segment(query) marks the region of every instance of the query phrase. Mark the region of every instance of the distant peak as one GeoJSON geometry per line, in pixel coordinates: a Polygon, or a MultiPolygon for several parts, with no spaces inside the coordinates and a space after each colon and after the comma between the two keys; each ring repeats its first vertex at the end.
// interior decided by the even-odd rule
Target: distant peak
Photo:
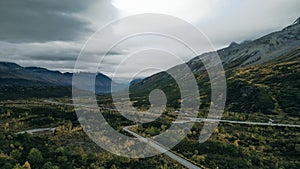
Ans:
{"type": "Polygon", "coordinates": [[[10,62],[0,62],[0,64],[7,65],[18,65],[16,63],[10,62]]]}
{"type": "Polygon", "coordinates": [[[130,83],[130,85],[136,84],[144,80],[141,78],[135,78],[137,79],[133,79],[130,83]]]}
{"type": "Polygon", "coordinates": [[[229,45],[230,49],[231,47],[235,47],[239,46],[239,44],[235,42],[233,42],[229,45]]]}
{"type": "Polygon", "coordinates": [[[15,63],[9,62],[0,62],[0,66],[4,66],[10,68],[23,68],[21,66],[15,63]]]}
{"type": "Polygon", "coordinates": [[[293,24],[300,24],[300,17],[296,20],[295,21],[293,24]]]}
{"type": "Polygon", "coordinates": [[[251,40],[245,40],[239,45],[243,45],[248,44],[252,42],[251,40]]]}
{"type": "Polygon", "coordinates": [[[32,66],[30,67],[26,67],[24,68],[30,70],[35,71],[49,71],[45,68],[37,67],[32,66]]]}

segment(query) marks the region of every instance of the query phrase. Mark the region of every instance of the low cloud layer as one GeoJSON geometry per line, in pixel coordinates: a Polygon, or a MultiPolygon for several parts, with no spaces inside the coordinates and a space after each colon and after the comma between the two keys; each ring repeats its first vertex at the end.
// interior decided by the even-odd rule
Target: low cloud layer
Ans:
{"type": "MultiPolygon", "coordinates": [[[[0,61],[5,61],[14,62],[24,66],[36,66],[45,67],[53,70],[68,71],[72,71],[77,58],[87,39],[97,30],[112,21],[129,15],[142,13],[155,12],[172,15],[185,20],[191,23],[200,29],[211,41],[214,46],[218,49],[226,46],[233,41],[240,42],[244,40],[252,40],[271,32],[279,30],[290,24],[300,16],[299,8],[300,4],[300,0],[290,0],[286,1],[278,0],[262,0],[243,1],[235,0],[228,2],[224,0],[212,0],[202,1],[194,0],[187,2],[172,0],[160,1],[156,0],[147,2],[147,4],[141,3],[137,0],[124,1],[122,0],[43,0],[0,0],[0,61]]],[[[99,70],[109,75],[113,75],[115,70],[120,62],[130,54],[146,46],[151,47],[153,43],[157,46],[164,46],[159,43],[171,43],[153,38],[145,38],[132,42],[128,41],[125,45],[121,45],[109,53],[107,58],[103,63],[99,70]]],[[[166,67],[170,67],[179,63],[174,60],[170,61],[169,57],[163,55],[159,58],[147,54],[130,62],[126,62],[120,74],[120,78],[126,79],[136,71],[132,68],[136,66],[141,68],[145,67],[156,60],[166,67]]],[[[100,56],[101,44],[99,44],[99,50],[90,52],[83,65],[80,71],[90,71],[90,66],[94,64],[94,58],[100,56]]],[[[111,34],[119,33],[127,29],[123,27],[115,27],[111,34]]],[[[174,31],[181,28],[160,27],[158,24],[157,29],[174,31]]],[[[186,61],[195,56],[183,54],[181,59],[186,61]]],[[[148,71],[151,73],[144,73],[140,76],[146,76],[156,71],[148,71]]],[[[193,36],[189,36],[187,31],[187,36],[193,41],[193,36]]],[[[130,26],[143,26],[135,23],[130,26]]],[[[177,47],[169,45],[169,49],[177,47]]]]}

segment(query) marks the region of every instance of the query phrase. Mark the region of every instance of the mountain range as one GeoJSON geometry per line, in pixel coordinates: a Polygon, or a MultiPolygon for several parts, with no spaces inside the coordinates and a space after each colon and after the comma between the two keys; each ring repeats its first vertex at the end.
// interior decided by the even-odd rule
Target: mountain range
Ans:
{"type": "MultiPolygon", "coordinates": [[[[71,94],[72,79],[73,73],[62,73],[58,71],[52,71],[45,68],[37,67],[23,67],[15,63],[7,62],[0,62],[0,93],[1,99],[9,98],[12,99],[16,98],[39,97],[55,97],[70,96],[71,94]]],[[[119,84],[114,82],[107,76],[98,72],[95,79],[95,90],[97,94],[103,93],[107,93],[111,91],[111,86],[112,84],[122,89],[125,85],[119,84]]],[[[90,73],[80,73],[84,76],[94,76],[94,74],[90,73]]],[[[82,90],[86,90],[83,87],[82,90]]]]}
{"type": "MultiPolygon", "coordinates": [[[[287,113],[299,116],[300,106],[300,22],[300,18],[293,23],[280,31],[274,32],[252,41],[246,41],[240,44],[233,42],[228,47],[218,50],[217,52],[222,62],[226,74],[227,84],[227,95],[226,110],[236,112],[259,112],[275,114],[282,113],[287,113]]],[[[152,90],[158,88],[164,91],[168,99],[168,104],[173,107],[179,107],[180,92],[175,80],[167,72],[160,72],[143,80],[139,83],[134,84],[130,87],[131,97],[135,102],[134,104],[137,106],[149,104],[147,97],[152,90]]],[[[206,109],[210,106],[210,84],[208,75],[201,59],[208,56],[213,52],[208,52],[194,58],[186,63],[194,74],[198,84],[201,100],[201,108],[206,109]]],[[[177,69],[175,67],[170,69],[177,69]]]]}
{"type": "MultiPolygon", "coordinates": [[[[229,98],[231,93],[235,93],[235,91],[230,91],[233,85],[237,85],[234,78],[234,74],[240,70],[246,69],[249,71],[258,67],[264,67],[267,65],[271,65],[282,64],[290,62],[299,62],[300,32],[300,17],[294,23],[279,31],[271,33],[267,35],[252,41],[245,41],[239,44],[234,42],[227,47],[217,51],[225,69],[228,82],[229,98]]],[[[72,84],[72,73],[62,73],[58,71],[53,71],[38,67],[23,67],[14,63],[0,62],[0,96],[5,99],[11,92],[15,90],[28,94],[27,90],[31,89],[29,93],[40,91],[32,96],[43,94],[45,88],[50,88],[54,92],[49,91],[45,96],[49,93],[51,97],[70,95],[70,87],[72,84]],[[56,89],[64,94],[54,94],[56,89]]],[[[177,86],[175,81],[165,72],[161,72],[144,79],[137,79],[131,82],[130,87],[133,96],[140,96],[148,94],[152,89],[159,88],[163,89],[167,94],[168,100],[172,100],[173,104],[177,102],[175,98],[179,97],[177,86]]],[[[209,96],[209,92],[205,92],[210,88],[206,71],[201,59],[203,57],[209,56],[212,52],[208,52],[194,58],[187,62],[187,64],[194,74],[198,82],[200,93],[209,96]]],[[[96,86],[95,88],[97,93],[106,93],[110,91],[111,87],[111,83],[117,84],[104,74],[98,73],[96,76],[96,86]]],[[[248,90],[257,89],[257,86],[249,85],[248,90]]],[[[261,72],[257,71],[257,78],[261,72]]],[[[240,82],[240,88],[244,88],[240,82]]],[[[16,96],[21,96],[21,94],[16,94],[16,96]]],[[[89,76],[89,73],[84,73],[88,76],[89,76]]],[[[297,78],[293,80],[299,81],[297,78]]],[[[279,71],[279,74],[284,72],[279,71]]]]}

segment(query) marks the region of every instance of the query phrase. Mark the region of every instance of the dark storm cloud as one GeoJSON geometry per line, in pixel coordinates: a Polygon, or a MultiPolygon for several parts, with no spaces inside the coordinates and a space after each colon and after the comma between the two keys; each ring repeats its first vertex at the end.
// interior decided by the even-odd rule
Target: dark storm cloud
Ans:
{"type": "Polygon", "coordinates": [[[0,41],[17,42],[36,42],[59,41],[70,41],[79,38],[90,31],[89,24],[77,15],[76,14],[85,9],[91,4],[92,0],[0,0],[0,41]]]}
{"type": "MultiPolygon", "coordinates": [[[[65,72],[72,72],[77,58],[80,53],[82,47],[82,43],[68,42],[60,42],[34,43],[12,43],[0,41],[0,61],[11,62],[17,63],[22,66],[31,66],[44,67],[53,70],[59,70],[65,72]]],[[[88,57],[85,58],[84,63],[82,63],[83,67],[81,67],[80,71],[91,71],[89,68],[94,64],[101,60],[101,56],[105,54],[110,57],[114,57],[119,56],[126,54],[126,51],[118,51],[112,50],[108,52],[104,52],[98,51],[97,52],[91,51],[86,51],[88,57]]],[[[109,63],[112,64],[118,63],[117,61],[109,63]]]]}
{"type": "MultiPolygon", "coordinates": [[[[62,49],[62,50],[55,52],[48,51],[48,53],[44,54],[46,53],[40,54],[42,53],[35,53],[27,54],[23,55],[23,58],[34,60],[45,61],[76,61],[78,54],[79,56],[80,50],[79,50],[74,49],[72,52],[70,49],[62,49]]],[[[102,55],[110,56],[121,55],[123,54],[119,52],[110,52],[108,53],[100,53],[102,54],[97,53],[97,55],[93,57],[91,57],[95,54],[91,53],[90,54],[91,58],[86,58],[86,62],[92,61],[93,62],[95,60],[94,57],[99,58],[99,62],[101,60],[100,57],[102,55]]]]}
{"type": "MultiPolygon", "coordinates": [[[[186,3],[178,0],[154,1],[148,1],[149,6],[138,0],[133,0],[124,2],[124,0],[0,0],[0,61],[7,61],[17,63],[23,66],[34,66],[45,67],[53,70],[72,71],[78,55],[88,39],[95,31],[113,21],[120,18],[134,14],[155,12],[172,15],[185,20],[189,22],[202,31],[217,49],[224,47],[234,41],[239,42],[246,40],[253,40],[270,32],[277,31],[294,22],[294,20],[300,16],[299,8],[300,4],[300,0],[251,0],[247,1],[235,0],[230,1],[222,0],[209,0],[203,1],[195,0],[191,0],[186,3]]],[[[109,75],[113,74],[122,60],[131,54],[145,47],[153,47],[153,44],[161,47],[168,43],[170,51],[177,50],[184,54],[180,57],[186,61],[195,56],[192,54],[185,55],[185,51],[167,41],[144,37],[132,43],[128,42],[120,45],[112,51],[106,55],[108,55],[101,65],[101,71],[109,75]]],[[[153,61],[158,61],[163,64],[168,65],[172,62],[166,57],[161,57],[155,60],[150,56],[146,56],[137,63],[140,59],[136,59],[130,64],[124,65],[120,77],[125,79],[129,77],[136,65],[142,67],[146,67],[153,61]]],[[[103,54],[101,50],[105,44],[99,44],[99,48],[89,51],[79,71],[91,71],[90,68],[95,64],[99,64],[95,62],[103,54]]],[[[105,43],[110,44],[111,36],[118,35],[130,28],[144,26],[136,21],[127,27],[121,26],[112,27],[111,35],[105,43]]],[[[161,25],[155,25],[158,29],[171,31],[186,30],[183,28],[175,25],[169,25],[165,27],[161,25]]],[[[193,35],[186,31],[186,36],[193,42],[205,48],[205,44],[199,44],[193,35]]]]}

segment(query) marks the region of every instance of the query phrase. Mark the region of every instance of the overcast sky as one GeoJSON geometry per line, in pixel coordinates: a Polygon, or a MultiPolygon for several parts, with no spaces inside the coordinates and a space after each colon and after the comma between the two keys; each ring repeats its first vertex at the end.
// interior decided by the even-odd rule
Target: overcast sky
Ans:
{"type": "MultiPolygon", "coordinates": [[[[264,35],[273,31],[280,30],[300,17],[299,0],[225,0],[111,0],[9,0],[0,0],[0,61],[5,61],[14,62],[23,66],[34,66],[45,67],[52,70],[68,71],[72,73],[74,64],[81,49],[88,39],[95,31],[114,20],[135,14],[150,13],[158,13],[171,15],[184,20],[194,25],[204,33],[216,49],[224,47],[234,41],[239,42],[246,40],[252,40],[264,35]]],[[[161,69],[165,69],[171,66],[179,63],[178,59],[171,59],[168,53],[164,53],[160,57],[157,51],[148,52],[142,51],[140,55],[135,53],[141,45],[151,45],[151,43],[169,43],[166,41],[148,37],[124,44],[117,47],[112,51],[103,63],[100,70],[104,73],[110,76],[114,75],[117,65],[124,63],[121,73],[117,75],[122,79],[132,78],[131,75],[136,74],[138,70],[157,64],[161,69]],[[124,61],[129,55],[133,57],[124,61]]],[[[81,67],[82,71],[89,71],[89,65],[93,64],[93,59],[86,58],[86,63],[81,67]]],[[[184,54],[180,56],[182,60],[187,61],[195,56],[184,54]]],[[[141,73],[137,76],[146,76],[159,70],[152,70],[145,73],[141,73]]],[[[96,53],[91,52],[91,57],[96,53]]],[[[122,31],[123,27],[117,29],[122,31]]],[[[172,27],[167,29],[177,29],[172,27]]]]}

